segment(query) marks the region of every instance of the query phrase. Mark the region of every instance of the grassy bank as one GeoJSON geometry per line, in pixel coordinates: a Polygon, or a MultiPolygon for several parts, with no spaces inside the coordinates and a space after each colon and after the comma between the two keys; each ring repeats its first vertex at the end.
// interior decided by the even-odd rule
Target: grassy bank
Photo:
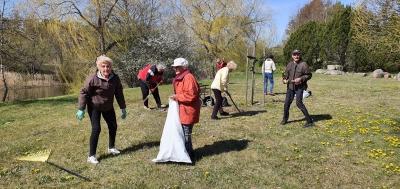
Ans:
{"type": "MultiPolygon", "coordinates": [[[[108,134],[107,127],[103,121],[97,155],[101,164],[93,165],[86,162],[89,149],[89,138],[91,130],[88,115],[80,122],[74,117],[77,110],[77,94],[73,95],[35,100],[0,104],[0,136],[2,144],[0,148],[0,188],[194,188],[400,188],[398,180],[400,173],[400,151],[398,138],[400,133],[400,106],[399,95],[400,83],[390,79],[377,79],[366,77],[322,75],[314,75],[308,86],[313,95],[304,101],[317,126],[303,129],[304,117],[298,108],[292,103],[289,125],[279,126],[282,117],[285,86],[280,83],[279,74],[275,75],[275,96],[266,96],[264,106],[261,75],[256,75],[255,85],[254,106],[249,105],[251,92],[249,87],[247,105],[245,100],[246,92],[246,82],[244,73],[232,73],[229,89],[235,102],[244,113],[238,113],[234,106],[224,108],[232,115],[217,121],[210,121],[211,107],[202,107],[200,121],[193,130],[193,144],[199,160],[195,166],[176,164],[155,164],[151,160],[156,158],[159,148],[159,143],[167,113],[161,110],[143,111],[140,88],[125,89],[128,115],[125,120],[120,120],[121,110],[117,109],[118,130],[116,144],[123,154],[115,156],[107,155],[108,134]],[[53,150],[48,161],[90,179],[90,182],[46,163],[14,160],[15,158],[38,152],[47,149],[53,150]]],[[[172,85],[162,85],[160,89],[163,103],[166,103],[169,95],[173,93],[172,85]]],[[[150,107],[155,107],[154,99],[150,97],[150,107]]],[[[202,84],[211,84],[210,79],[202,82],[202,84]]]]}

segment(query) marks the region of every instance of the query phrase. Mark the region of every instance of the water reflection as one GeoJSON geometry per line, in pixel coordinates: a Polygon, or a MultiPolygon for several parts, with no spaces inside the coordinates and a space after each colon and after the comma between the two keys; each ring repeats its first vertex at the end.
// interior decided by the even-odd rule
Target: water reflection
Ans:
{"type": "MultiPolygon", "coordinates": [[[[58,96],[65,95],[66,93],[66,87],[62,85],[55,85],[57,86],[39,87],[26,88],[16,89],[9,89],[8,92],[7,96],[5,101],[10,101],[21,100],[34,99],[41,98],[58,96]]],[[[4,89],[0,89],[0,102],[4,94],[4,89]]]]}

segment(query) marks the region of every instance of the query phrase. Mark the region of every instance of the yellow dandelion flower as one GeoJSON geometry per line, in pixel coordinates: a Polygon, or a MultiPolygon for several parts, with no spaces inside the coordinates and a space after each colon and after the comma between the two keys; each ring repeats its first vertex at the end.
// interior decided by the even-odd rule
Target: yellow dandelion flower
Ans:
{"type": "Polygon", "coordinates": [[[285,161],[289,161],[290,159],[288,156],[285,160],[285,161]]]}
{"type": "Polygon", "coordinates": [[[327,168],[326,166],[325,170],[329,170],[328,166],[327,168]]]}
{"type": "Polygon", "coordinates": [[[41,140],[41,138],[36,138],[36,140],[37,142],[41,140]]]}
{"type": "Polygon", "coordinates": [[[174,188],[179,188],[179,185],[178,184],[174,184],[174,188]]]}
{"type": "Polygon", "coordinates": [[[207,170],[205,173],[206,176],[210,174],[207,170]]]}
{"type": "Polygon", "coordinates": [[[15,167],[18,167],[19,166],[18,162],[16,165],[15,163],[15,167]]]}
{"type": "Polygon", "coordinates": [[[67,179],[71,179],[73,177],[71,175],[67,175],[66,178],[67,179]]]}

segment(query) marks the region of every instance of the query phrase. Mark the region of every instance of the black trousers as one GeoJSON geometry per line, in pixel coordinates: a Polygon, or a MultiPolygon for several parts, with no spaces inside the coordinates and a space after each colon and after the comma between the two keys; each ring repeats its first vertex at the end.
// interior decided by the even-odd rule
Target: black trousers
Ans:
{"type": "Polygon", "coordinates": [[[212,89],[213,92],[216,100],[213,110],[211,117],[212,118],[218,117],[217,116],[218,111],[220,114],[223,113],[222,102],[223,99],[222,98],[221,91],[217,89],[212,89]]]}
{"type": "Polygon", "coordinates": [[[102,115],[107,124],[109,132],[109,148],[114,148],[115,146],[115,140],[117,131],[117,127],[116,116],[114,109],[104,112],[99,111],[93,107],[89,105],[88,104],[88,108],[87,108],[91,123],[92,127],[92,130],[90,138],[90,152],[89,156],[92,156],[96,154],[97,144],[98,146],[98,141],[101,130],[100,120],[102,115]]]}
{"type": "Polygon", "coordinates": [[[287,121],[289,118],[289,111],[290,107],[295,95],[296,95],[296,104],[297,106],[302,112],[305,116],[307,122],[309,123],[313,122],[303,102],[303,89],[300,89],[292,90],[288,88],[286,94],[285,102],[284,104],[284,108],[283,121],[287,122],[287,121]]]}
{"type": "MultiPolygon", "coordinates": [[[[142,96],[142,100],[143,100],[150,94],[149,91],[150,90],[146,84],[146,83],[139,79],[138,81],[141,88],[142,96]]],[[[152,93],[155,100],[157,104],[161,104],[161,100],[159,94],[158,88],[157,87],[153,93],[152,93]]],[[[144,106],[148,107],[148,98],[147,100],[143,102],[144,106]]],[[[150,87],[154,87],[157,85],[153,84],[155,85],[150,87]]]]}

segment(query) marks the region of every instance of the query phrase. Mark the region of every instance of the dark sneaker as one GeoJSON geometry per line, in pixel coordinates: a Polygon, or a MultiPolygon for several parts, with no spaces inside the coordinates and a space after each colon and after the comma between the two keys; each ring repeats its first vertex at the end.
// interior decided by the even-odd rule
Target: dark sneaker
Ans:
{"type": "Polygon", "coordinates": [[[283,121],[279,124],[282,125],[288,124],[287,123],[287,121],[283,121]]]}
{"type": "Polygon", "coordinates": [[[213,117],[210,119],[215,120],[220,120],[220,118],[218,117],[213,117]]]}
{"type": "Polygon", "coordinates": [[[311,91],[308,92],[310,97],[311,95],[312,97],[312,92],[311,91]]]}
{"type": "Polygon", "coordinates": [[[222,112],[224,113],[220,113],[220,115],[225,116],[229,115],[229,113],[227,112],[222,112]]]}
{"type": "Polygon", "coordinates": [[[309,127],[314,126],[314,122],[308,122],[304,124],[303,127],[304,128],[305,128],[309,127]]]}

